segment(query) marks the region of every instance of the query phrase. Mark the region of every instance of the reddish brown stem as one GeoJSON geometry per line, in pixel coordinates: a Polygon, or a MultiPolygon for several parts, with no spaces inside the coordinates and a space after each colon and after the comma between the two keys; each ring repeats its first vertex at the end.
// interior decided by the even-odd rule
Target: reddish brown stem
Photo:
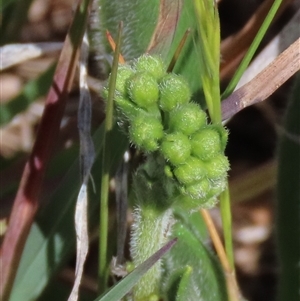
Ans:
{"type": "Polygon", "coordinates": [[[81,25],[73,23],[66,38],[63,49],[58,62],[52,85],[48,94],[43,115],[41,121],[33,149],[24,169],[20,185],[15,199],[10,217],[7,231],[0,251],[1,271],[0,294],[0,299],[4,301],[8,300],[25,243],[36,213],[39,204],[38,200],[47,163],[59,132],[60,123],[62,118],[67,98],[73,79],[85,26],[86,18],[79,9],[79,5],[88,5],[79,3],[74,19],[81,25]]]}

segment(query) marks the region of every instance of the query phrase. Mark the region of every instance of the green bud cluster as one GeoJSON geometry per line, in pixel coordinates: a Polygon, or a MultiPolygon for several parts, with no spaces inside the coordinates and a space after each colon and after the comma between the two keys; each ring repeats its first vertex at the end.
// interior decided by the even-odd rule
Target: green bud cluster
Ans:
{"type": "Polygon", "coordinates": [[[190,101],[191,93],[188,85],[182,76],[171,73],[167,73],[162,60],[156,56],[144,55],[131,63],[119,66],[117,75],[115,101],[118,109],[127,118],[129,126],[129,137],[131,142],[146,153],[156,152],[164,158],[165,164],[164,169],[167,177],[174,180],[179,191],[193,200],[210,200],[225,189],[227,173],[229,169],[229,162],[224,154],[224,150],[227,142],[227,131],[220,125],[212,125],[207,123],[206,113],[197,104],[190,101]]]}

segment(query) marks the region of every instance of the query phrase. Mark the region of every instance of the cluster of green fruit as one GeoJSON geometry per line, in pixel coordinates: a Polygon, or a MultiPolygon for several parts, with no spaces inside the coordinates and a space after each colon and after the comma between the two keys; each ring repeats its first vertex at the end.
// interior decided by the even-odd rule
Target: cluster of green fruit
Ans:
{"type": "Polygon", "coordinates": [[[191,93],[188,84],[181,76],[166,72],[164,64],[158,56],[144,55],[131,63],[120,65],[118,69],[116,85],[115,100],[118,111],[128,119],[130,141],[145,153],[158,152],[165,158],[165,174],[175,180],[180,191],[193,199],[208,199],[219,194],[226,186],[226,180],[229,164],[224,152],[227,141],[227,132],[222,126],[207,124],[206,114],[197,104],[190,101],[191,93]]]}

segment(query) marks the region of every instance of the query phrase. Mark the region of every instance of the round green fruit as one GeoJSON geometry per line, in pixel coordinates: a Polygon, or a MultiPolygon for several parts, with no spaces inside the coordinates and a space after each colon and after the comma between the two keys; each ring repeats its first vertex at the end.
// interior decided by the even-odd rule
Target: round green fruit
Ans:
{"type": "Polygon", "coordinates": [[[134,64],[135,68],[137,72],[147,72],[151,74],[156,80],[158,80],[166,73],[164,64],[162,60],[159,56],[151,56],[147,54],[144,54],[137,59],[134,64]]]}
{"type": "Polygon", "coordinates": [[[210,182],[205,178],[201,180],[200,181],[187,186],[185,186],[185,193],[194,199],[205,199],[209,193],[210,189],[210,182]]]}
{"type": "Polygon", "coordinates": [[[222,154],[219,154],[217,155],[209,161],[205,162],[205,166],[208,178],[213,181],[214,180],[226,177],[227,173],[227,172],[230,168],[229,162],[227,157],[226,156],[222,154]]]}
{"type": "Polygon", "coordinates": [[[130,97],[132,101],[142,108],[146,109],[151,107],[158,101],[159,95],[159,90],[158,85],[154,77],[149,73],[145,72],[143,73],[137,73],[128,79],[128,92],[130,97]]]}
{"type": "Polygon", "coordinates": [[[190,156],[186,161],[185,163],[178,166],[174,169],[174,174],[179,182],[185,185],[188,185],[197,182],[205,177],[206,171],[202,161],[194,157],[190,156]]]}
{"type": "Polygon", "coordinates": [[[189,87],[187,83],[184,78],[178,75],[173,74],[169,74],[164,76],[160,82],[160,94],[159,105],[162,110],[168,112],[174,109],[182,104],[188,103],[191,95],[189,87]]]}
{"type": "Polygon", "coordinates": [[[179,132],[175,133],[174,133],[166,135],[163,140],[161,144],[161,151],[166,160],[170,162],[172,164],[176,166],[185,163],[185,162],[190,155],[191,149],[189,138],[185,135],[179,132]]]}
{"type": "Polygon", "coordinates": [[[206,125],[206,115],[204,111],[202,111],[198,105],[194,103],[190,103],[183,105],[174,110],[170,112],[169,117],[169,127],[171,131],[180,131],[187,135],[191,135],[197,131],[201,128],[206,125]]]}
{"type": "Polygon", "coordinates": [[[142,110],[128,98],[118,93],[116,93],[115,97],[115,101],[117,109],[119,109],[121,113],[123,113],[127,118],[131,120],[135,118],[139,113],[142,110]]]}
{"type": "Polygon", "coordinates": [[[127,81],[134,73],[130,66],[123,64],[118,66],[118,69],[116,83],[116,92],[117,90],[120,94],[125,95],[127,94],[127,81]]]}
{"type": "Polygon", "coordinates": [[[195,156],[205,161],[212,159],[216,155],[221,152],[221,142],[219,133],[213,129],[207,128],[206,128],[197,132],[191,137],[192,153],[195,156]]]}
{"type": "Polygon", "coordinates": [[[157,150],[158,146],[158,142],[163,136],[163,127],[160,121],[156,118],[150,115],[144,113],[140,113],[134,120],[133,118],[129,131],[130,139],[137,147],[141,148],[146,151],[151,152],[157,150]]]}

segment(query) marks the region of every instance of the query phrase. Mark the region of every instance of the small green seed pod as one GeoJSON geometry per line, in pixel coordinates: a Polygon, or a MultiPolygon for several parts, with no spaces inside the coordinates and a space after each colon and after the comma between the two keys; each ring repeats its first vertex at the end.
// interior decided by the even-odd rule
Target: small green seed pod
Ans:
{"type": "Polygon", "coordinates": [[[187,186],[185,186],[185,193],[194,199],[205,199],[209,193],[210,189],[210,181],[205,178],[201,180],[200,181],[187,186]]]}
{"type": "Polygon", "coordinates": [[[228,138],[228,134],[229,136],[228,130],[225,128],[224,128],[222,124],[211,124],[210,123],[209,128],[214,130],[219,134],[220,138],[221,148],[221,152],[224,152],[225,149],[227,144],[228,138]]]}
{"type": "Polygon", "coordinates": [[[118,93],[116,93],[115,97],[115,101],[118,109],[129,119],[131,120],[135,118],[139,113],[142,110],[128,98],[118,93]]]}
{"type": "Polygon", "coordinates": [[[227,178],[225,174],[224,177],[219,179],[210,181],[211,185],[211,188],[208,195],[208,198],[216,197],[217,196],[222,192],[224,191],[227,185],[227,178]]]}
{"type": "Polygon", "coordinates": [[[160,108],[164,111],[169,112],[177,107],[182,104],[188,103],[190,99],[191,93],[188,85],[184,78],[178,75],[172,74],[168,74],[161,79],[160,86],[160,95],[159,104],[160,108]]]}
{"type": "Polygon", "coordinates": [[[194,157],[190,156],[186,161],[185,163],[176,167],[174,171],[174,174],[178,180],[180,182],[185,185],[188,185],[199,181],[205,177],[206,171],[204,165],[202,161],[194,157]]]}
{"type": "Polygon", "coordinates": [[[221,152],[221,145],[220,136],[218,132],[208,127],[197,132],[191,137],[192,155],[196,156],[202,160],[207,161],[211,159],[219,153],[221,152]]]}
{"type": "Polygon", "coordinates": [[[216,204],[217,200],[216,198],[206,199],[208,198],[193,198],[188,195],[185,192],[176,197],[174,205],[175,207],[180,209],[181,210],[187,211],[191,213],[197,211],[201,208],[212,208],[216,204]]]}
{"type": "Polygon", "coordinates": [[[158,80],[166,73],[164,64],[162,60],[159,56],[151,56],[147,54],[145,54],[141,56],[135,61],[134,66],[137,72],[147,72],[151,74],[156,80],[158,80]]]}
{"type": "Polygon", "coordinates": [[[161,151],[166,160],[170,162],[172,164],[176,166],[185,162],[190,155],[191,149],[190,141],[189,140],[187,136],[179,132],[175,133],[174,133],[166,135],[163,140],[161,144],[161,151]]]}
{"type": "Polygon", "coordinates": [[[202,127],[206,125],[206,115],[204,111],[202,111],[198,105],[194,103],[190,103],[183,105],[174,110],[170,112],[169,119],[169,127],[171,131],[180,131],[187,135],[191,135],[197,131],[202,127]]]}
{"type": "Polygon", "coordinates": [[[172,169],[170,165],[166,164],[164,168],[164,174],[169,178],[173,178],[174,175],[173,174],[172,169]]]}
{"type": "Polygon", "coordinates": [[[148,114],[140,112],[140,114],[134,119],[132,121],[129,131],[130,138],[133,143],[138,147],[143,149],[149,152],[155,151],[158,147],[158,141],[163,138],[163,127],[160,120],[148,114]]]}
{"type": "Polygon", "coordinates": [[[155,79],[151,74],[145,72],[143,73],[137,73],[128,79],[128,92],[131,99],[134,102],[139,106],[146,109],[151,107],[158,101],[159,95],[159,90],[158,85],[155,79]]]}
{"type": "Polygon", "coordinates": [[[134,72],[130,66],[123,64],[118,66],[118,69],[116,83],[116,92],[117,90],[120,94],[125,95],[127,94],[127,85],[126,85],[128,78],[130,78],[134,73],[134,72]]]}
{"type": "Polygon", "coordinates": [[[228,159],[225,155],[221,154],[219,154],[217,155],[209,161],[205,162],[205,166],[207,174],[207,177],[212,180],[216,180],[217,179],[226,177],[227,173],[227,172],[229,169],[230,168],[228,159]]]}

